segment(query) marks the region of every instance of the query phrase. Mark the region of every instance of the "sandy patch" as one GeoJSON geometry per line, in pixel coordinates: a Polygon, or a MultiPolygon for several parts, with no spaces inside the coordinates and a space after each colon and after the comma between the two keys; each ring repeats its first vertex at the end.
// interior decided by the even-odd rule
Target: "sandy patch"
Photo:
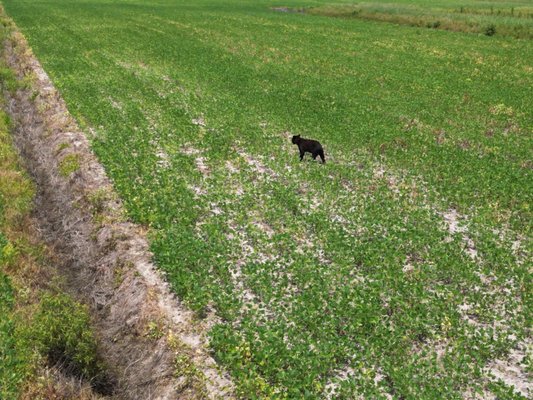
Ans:
{"type": "Polygon", "coordinates": [[[232,162],[228,160],[225,165],[226,165],[226,169],[231,173],[229,174],[238,174],[240,171],[232,162]]]}
{"type": "Polygon", "coordinates": [[[180,148],[180,151],[182,154],[190,156],[193,155],[201,154],[201,150],[197,149],[192,146],[187,144],[188,145],[185,145],[180,148]]]}
{"type": "Polygon", "coordinates": [[[533,349],[533,345],[530,338],[520,343],[513,349],[509,353],[505,359],[498,359],[491,362],[486,369],[487,373],[492,380],[500,380],[512,388],[516,392],[527,398],[531,398],[533,387],[531,376],[527,371],[526,361],[529,353],[530,360],[533,349]]]}
{"type": "Polygon", "coordinates": [[[238,149],[237,152],[244,160],[252,170],[257,174],[261,176],[267,176],[273,179],[280,177],[275,171],[268,167],[258,158],[251,155],[247,153],[242,149],[238,149]]]}
{"type": "Polygon", "coordinates": [[[195,160],[196,167],[199,172],[206,177],[210,175],[210,168],[207,166],[205,157],[196,157],[195,160]]]}
{"type": "Polygon", "coordinates": [[[162,148],[158,148],[155,154],[158,159],[157,164],[159,168],[166,169],[170,167],[170,160],[169,156],[162,148]]]}
{"type": "Polygon", "coordinates": [[[194,196],[198,198],[198,197],[207,195],[208,192],[207,189],[203,188],[199,186],[193,185],[189,185],[188,188],[196,195],[194,196]]]}
{"type": "Polygon", "coordinates": [[[461,234],[462,240],[465,246],[464,250],[472,260],[478,260],[478,253],[474,241],[465,233],[468,231],[467,227],[461,224],[461,220],[467,219],[463,216],[462,216],[454,209],[450,209],[440,214],[443,218],[448,231],[451,235],[461,234]]]}
{"type": "Polygon", "coordinates": [[[110,103],[113,108],[118,110],[121,111],[123,110],[123,108],[122,104],[113,99],[114,98],[109,97],[108,99],[110,103]]]}
{"type": "Polygon", "coordinates": [[[192,124],[197,126],[206,127],[206,123],[204,118],[203,116],[199,116],[199,117],[192,119],[191,122],[192,124]]]}

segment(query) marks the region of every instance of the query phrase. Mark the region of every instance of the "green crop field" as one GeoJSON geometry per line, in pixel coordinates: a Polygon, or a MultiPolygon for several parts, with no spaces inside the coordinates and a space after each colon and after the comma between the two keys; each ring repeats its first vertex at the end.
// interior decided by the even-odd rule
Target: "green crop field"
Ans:
{"type": "Polygon", "coordinates": [[[2,0],[7,12],[17,23],[88,137],[124,202],[131,219],[147,227],[156,261],[177,294],[202,318],[212,318],[211,347],[216,360],[230,372],[242,398],[437,399],[484,398],[519,399],[528,397],[523,387],[531,377],[531,231],[533,100],[533,42],[528,39],[533,23],[531,1],[399,1],[328,5],[325,1],[163,0],[2,0]],[[319,140],[326,150],[325,166],[308,156],[300,163],[296,146],[289,143],[293,133],[319,140]],[[400,19],[380,22],[393,13],[400,15],[423,15],[428,27],[400,19]],[[514,382],[499,368],[508,361],[520,372],[514,382]],[[450,18],[477,29],[451,29],[450,18]]]}

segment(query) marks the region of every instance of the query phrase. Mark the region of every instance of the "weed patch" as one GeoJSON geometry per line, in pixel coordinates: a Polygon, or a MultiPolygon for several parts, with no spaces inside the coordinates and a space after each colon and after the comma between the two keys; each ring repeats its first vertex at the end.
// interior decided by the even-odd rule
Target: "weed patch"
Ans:
{"type": "Polygon", "coordinates": [[[72,154],[67,154],[61,161],[59,165],[59,174],[64,177],[68,177],[72,174],[79,170],[80,166],[80,156],[74,153],[72,154]]]}

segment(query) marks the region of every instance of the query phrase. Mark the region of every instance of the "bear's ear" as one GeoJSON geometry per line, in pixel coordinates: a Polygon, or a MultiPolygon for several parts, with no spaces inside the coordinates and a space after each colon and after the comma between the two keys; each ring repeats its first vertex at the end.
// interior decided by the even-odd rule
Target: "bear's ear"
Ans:
{"type": "Polygon", "coordinates": [[[299,138],[301,135],[299,134],[294,136],[297,137],[299,138]]]}

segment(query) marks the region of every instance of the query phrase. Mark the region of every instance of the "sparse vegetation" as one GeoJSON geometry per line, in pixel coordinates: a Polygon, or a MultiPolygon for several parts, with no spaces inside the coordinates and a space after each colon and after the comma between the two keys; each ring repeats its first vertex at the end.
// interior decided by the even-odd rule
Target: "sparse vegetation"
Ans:
{"type": "Polygon", "coordinates": [[[201,372],[197,368],[191,360],[191,358],[185,354],[181,354],[175,357],[175,375],[179,380],[179,390],[184,391],[192,387],[197,395],[197,399],[205,399],[209,398],[206,392],[205,385],[205,378],[201,372]]]}
{"type": "Polygon", "coordinates": [[[90,208],[93,219],[96,224],[103,224],[111,218],[108,215],[106,218],[107,203],[112,200],[115,195],[108,193],[108,191],[103,189],[97,189],[91,193],[87,197],[87,203],[90,208]]]}
{"type": "MultiPolygon", "coordinates": [[[[70,2],[62,0],[4,1],[86,132],[134,221],[149,227],[155,258],[177,294],[202,317],[214,312],[220,318],[210,332],[212,349],[218,361],[230,370],[242,398],[463,398],[468,393],[488,393],[520,399],[528,396],[494,366],[516,352],[525,357],[509,361],[520,374],[516,379],[527,380],[530,342],[531,169],[530,164],[532,61],[531,41],[515,39],[495,22],[495,37],[445,32],[446,19],[434,12],[419,26],[433,29],[370,22],[363,18],[347,19],[272,11],[273,2],[160,1],[149,5],[142,0],[70,2]],[[300,162],[289,138],[296,133],[321,140],[329,163],[300,162]]],[[[193,367],[188,358],[176,358],[176,374],[182,376],[193,367]]],[[[159,338],[164,332],[153,322],[147,325],[147,337],[159,338]]],[[[309,9],[305,1],[289,0],[283,7],[309,9]]],[[[465,3],[457,14],[468,14],[473,3],[465,3]]],[[[518,14],[519,5],[514,1],[512,15],[518,14]]]]}
{"type": "Polygon", "coordinates": [[[150,338],[151,339],[156,340],[164,336],[164,332],[162,323],[159,321],[150,321],[147,323],[146,330],[146,337],[150,338]]]}

